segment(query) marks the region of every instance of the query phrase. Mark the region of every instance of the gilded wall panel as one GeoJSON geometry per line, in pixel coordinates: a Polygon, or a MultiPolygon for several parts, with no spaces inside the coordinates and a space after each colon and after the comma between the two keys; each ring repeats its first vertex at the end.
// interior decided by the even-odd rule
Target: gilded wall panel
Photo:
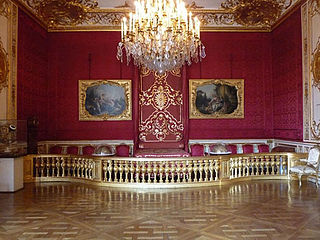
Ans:
{"type": "Polygon", "coordinates": [[[304,91],[304,141],[313,141],[320,142],[320,27],[320,20],[319,1],[315,0],[308,0],[302,7],[302,23],[303,57],[303,69],[304,91]]]}
{"type": "Polygon", "coordinates": [[[0,119],[16,119],[16,88],[17,48],[17,22],[18,12],[17,6],[8,0],[0,0],[0,64],[0,119]]]}

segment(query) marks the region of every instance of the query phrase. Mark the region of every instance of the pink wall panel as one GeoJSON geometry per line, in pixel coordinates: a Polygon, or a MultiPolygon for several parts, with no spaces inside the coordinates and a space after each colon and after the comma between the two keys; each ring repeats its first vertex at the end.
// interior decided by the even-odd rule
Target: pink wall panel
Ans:
{"type": "MultiPolygon", "coordinates": [[[[137,143],[138,123],[138,100],[139,76],[137,68],[120,62],[116,58],[116,47],[120,37],[120,32],[90,32],[48,33],[22,12],[19,12],[18,85],[18,119],[25,119],[35,115],[40,121],[40,139],[55,140],[106,139],[133,139],[137,143]],[[78,121],[78,79],[132,79],[133,113],[133,121],[78,121]]],[[[188,79],[211,78],[243,78],[245,82],[245,119],[209,119],[205,120],[185,119],[186,130],[185,134],[186,138],[195,139],[258,138],[283,138],[297,140],[302,139],[302,99],[300,15],[298,10],[271,33],[202,33],[202,40],[206,47],[207,57],[200,63],[195,63],[182,69],[184,92],[188,96],[188,79]]],[[[188,112],[187,104],[184,111],[188,112]]],[[[188,104],[188,97],[184,103],[188,104]]]]}
{"type": "Polygon", "coordinates": [[[271,35],[267,33],[202,33],[202,40],[206,47],[207,57],[200,63],[191,65],[187,70],[187,79],[206,78],[243,78],[245,86],[245,115],[244,119],[203,119],[199,120],[191,119],[189,122],[189,137],[192,139],[201,139],[249,138],[265,138],[272,137],[272,103],[271,46],[271,35]]]}
{"type": "Polygon", "coordinates": [[[41,27],[23,12],[19,10],[18,41],[18,59],[17,88],[17,116],[19,120],[26,120],[29,118],[34,117],[39,120],[38,140],[46,139],[47,135],[47,108],[48,104],[47,89],[48,56],[47,53],[47,31],[41,27]]]}
{"type": "MultiPolygon", "coordinates": [[[[49,33],[49,80],[48,95],[50,98],[50,107],[48,115],[50,120],[48,138],[60,140],[97,139],[133,139],[134,135],[134,121],[79,121],[78,98],[78,80],[97,79],[132,79],[134,83],[136,76],[135,70],[131,65],[121,64],[116,58],[116,47],[120,37],[118,32],[83,32],[79,33],[49,33]],[[89,58],[91,58],[91,66],[89,63],[89,58]]],[[[133,94],[134,102],[137,96],[133,94]]]]}
{"type": "Polygon", "coordinates": [[[283,139],[302,140],[303,136],[303,106],[302,73],[302,49],[301,30],[300,11],[299,9],[276,29],[272,33],[273,83],[273,94],[274,130],[274,137],[283,139]]]}

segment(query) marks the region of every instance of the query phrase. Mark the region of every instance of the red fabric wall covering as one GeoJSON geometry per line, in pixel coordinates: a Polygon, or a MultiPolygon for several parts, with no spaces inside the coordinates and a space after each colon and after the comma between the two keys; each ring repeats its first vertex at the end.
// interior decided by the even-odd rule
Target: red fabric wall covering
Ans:
{"type": "Polygon", "coordinates": [[[207,57],[200,63],[191,65],[187,70],[187,79],[192,79],[221,78],[225,79],[234,78],[243,78],[245,87],[244,97],[245,101],[245,115],[244,119],[191,119],[189,122],[189,138],[194,139],[214,139],[237,138],[272,138],[272,96],[271,47],[271,35],[268,33],[202,33],[202,40],[206,48],[207,57]]]}
{"type": "MultiPolygon", "coordinates": [[[[132,65],[128,66],[125,63],[121,64],[116,58],[116,47],[120,37],[120,32],[82,32],[72,33],[49,33],[49,72],[48,77],[49,81],[48,90],[48,96],[50,100],[48,114],[50,121],[48,124],[48,139],[64,140],[99,139],[134,139],[134,121],[79,121],[78,84],[78,80],[99,79],[133,79],[132,85],[135,86],[138,78],[135,69],[132,65]],[[91,55],[91,74],[89,74],[89,55],[91,55]]],[[[133,93],[133,100],[135,103],[137,95],[133,93]]]]}
{"type": "Polygon", "coordinates": [[[47,139],[47,124],[48,120],[47,115],[48,98],[47,93],[47,81],[48,63],[47,40],[47,31],[41,27],[21,10],[19,8],[18,23],[19,21],[18,30],[18,61],[17,84],[17,116],[19,120],[26,120],[31,117],[35,117],[39,120],[38,139],[41,140],[47,139]]]}
{"type": "Polygon", "coordinates": [[[300,11],[299,9],[276,29],[272,32],[272,36],[273,82],[273,93],[274,99],[273,103],[274,119],[274,138],[297,140],[302,140],[303,136],[303,94],[302,71],[302,51],[301,28],[300,11]]]}

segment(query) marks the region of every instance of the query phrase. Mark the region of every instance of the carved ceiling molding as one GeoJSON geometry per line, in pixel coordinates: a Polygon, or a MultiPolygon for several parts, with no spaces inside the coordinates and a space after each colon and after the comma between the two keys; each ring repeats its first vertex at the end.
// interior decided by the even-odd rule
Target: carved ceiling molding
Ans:
{"type": "MultiPolygon", "coordinates": [[[[15,0],[25,7],[42,22],[46,25],[49,31],[72,31],[95,30],[120,30],[120,21],[125,15],[126,17],[134,6],[128,1],[121,5],[106,9],[100,8],[95,0],[15,0]]],[[[302,0],[225,0],[219,9],[207,9],[197,5],[195,1],[188,5],[188,9],[192,9],[193,15],[198,17],[202,23],[202,31],[215,31],[220,30],[233,31],[271,31],[271,27],[279,20],[284,13],[288,12],[288,9],[302,0]]]]}
{"type": "Polygon", "coordinates": [[[9,0],[0,0],[0,16],[3,16],[7,18],[10,16],[10,4],[9,0]]]}

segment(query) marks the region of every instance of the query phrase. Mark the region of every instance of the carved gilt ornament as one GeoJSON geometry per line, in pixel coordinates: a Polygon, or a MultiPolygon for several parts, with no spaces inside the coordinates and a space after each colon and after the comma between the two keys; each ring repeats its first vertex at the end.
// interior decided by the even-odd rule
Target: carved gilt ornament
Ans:
{"type": "Polygon", "coordinates": [[[312,61],[311,65],[313,76],[313,85],[319,89],[320,91],[320,38],[319,38],[316,49],[312,55],[312,61]]]}
{"type": "Polygon", "coordinates": [[[0,16],[4,16],[4,17],[8,18],[10,14],[10,4],[9,0],[0,0],[0,16]]]}
{"type": "MultiPolygon", "coordinates": [[[[124,16],[128,17],[130,12],[135,8],[131,1],[127,1],[111,8],[100,8],[97,1],[93,0],[17,0],[29,8],[33,14],[45,24],[52,31],[64,31],[80,29],[83,30],[98,29],[103,27],[108,30],[119,30],[121,21],[124,16]]],[[[201,22],[202,30],[208,30],[216,28],[229,27],[244,29],[249,29],[266,31],[270,30],[272,25],[276,22],[287,9],[300,1],[298,0],[227,0],[222,3],[220,8],[215,9],[211,9],[200,6],[194,1],[185,6],[189,9],[193,9],[194,16],[197,16],[201,22]]],[[[320,0],[313,0],[318,2],[320,0]]]]}
{"type": "Polygon", "coordinates": [[[48,27],[55,27],[60,25],[64,26],[69,25],[78,25],[83,23],[87,21],[89,16],[88,15],[88,11],[92,10],[98,6],[97,2],[93,0],[48,0],[44,1],[40,0],[25,0],[29,7],[33,8],[40,19],[45,22],[48,27]]]}
{"type": "Polygon", "coordinates": [[[3,46],[1,39],[0,40],[0,93],[2,89],[8,86],[8,78],[9,70],[8,55],[3,46]]]}

